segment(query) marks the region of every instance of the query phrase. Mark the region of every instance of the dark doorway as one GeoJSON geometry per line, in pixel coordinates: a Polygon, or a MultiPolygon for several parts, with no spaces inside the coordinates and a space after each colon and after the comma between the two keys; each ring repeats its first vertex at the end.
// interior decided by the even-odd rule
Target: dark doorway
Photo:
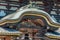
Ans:
{"type": "Polygon", "coordinates": [[[27,32],[25,35],[25,39],[24,37],[25,40],[29,40],[29,34],[27,32]]]}

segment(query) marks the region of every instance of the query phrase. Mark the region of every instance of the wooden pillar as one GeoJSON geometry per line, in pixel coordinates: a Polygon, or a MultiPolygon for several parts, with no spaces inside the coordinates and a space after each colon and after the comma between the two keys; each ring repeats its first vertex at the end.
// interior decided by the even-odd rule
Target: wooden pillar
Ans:
{"type": "Polygon", "coordinates": [[[7,36],[6,35],[5,40],[11,40],[11,36],[7,36]]]}

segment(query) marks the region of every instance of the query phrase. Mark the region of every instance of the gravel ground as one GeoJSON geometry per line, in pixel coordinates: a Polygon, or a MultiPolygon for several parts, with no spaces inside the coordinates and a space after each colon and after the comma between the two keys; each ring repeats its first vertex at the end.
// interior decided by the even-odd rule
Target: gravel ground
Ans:
{"type": "MultiPolygon", "coordinates": [[[[60,40],[60,39],[51,39],[47,37],[46,36],[44,40],[60,40]]],[[[34,39],[37,40],[42,40],[40,39],[34,39]]]]}

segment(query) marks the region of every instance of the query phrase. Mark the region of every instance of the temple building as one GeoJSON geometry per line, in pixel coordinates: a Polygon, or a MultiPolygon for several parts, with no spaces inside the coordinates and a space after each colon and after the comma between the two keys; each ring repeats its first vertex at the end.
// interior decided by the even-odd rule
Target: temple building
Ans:
{"type": "Polygon", "coordinates": [[[0,0],[0,40],[58,40],[59,39],[60,40],[60,1],[58,0],[0,0]]]}

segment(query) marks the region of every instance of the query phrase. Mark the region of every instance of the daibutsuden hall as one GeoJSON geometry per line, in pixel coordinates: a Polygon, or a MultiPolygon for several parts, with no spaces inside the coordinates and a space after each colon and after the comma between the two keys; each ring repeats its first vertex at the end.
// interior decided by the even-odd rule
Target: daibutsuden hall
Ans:
{"type": "Polygon", "coordinates": [[[60,40],[60,0],[0,0],[0,40],[60,40]]]}

